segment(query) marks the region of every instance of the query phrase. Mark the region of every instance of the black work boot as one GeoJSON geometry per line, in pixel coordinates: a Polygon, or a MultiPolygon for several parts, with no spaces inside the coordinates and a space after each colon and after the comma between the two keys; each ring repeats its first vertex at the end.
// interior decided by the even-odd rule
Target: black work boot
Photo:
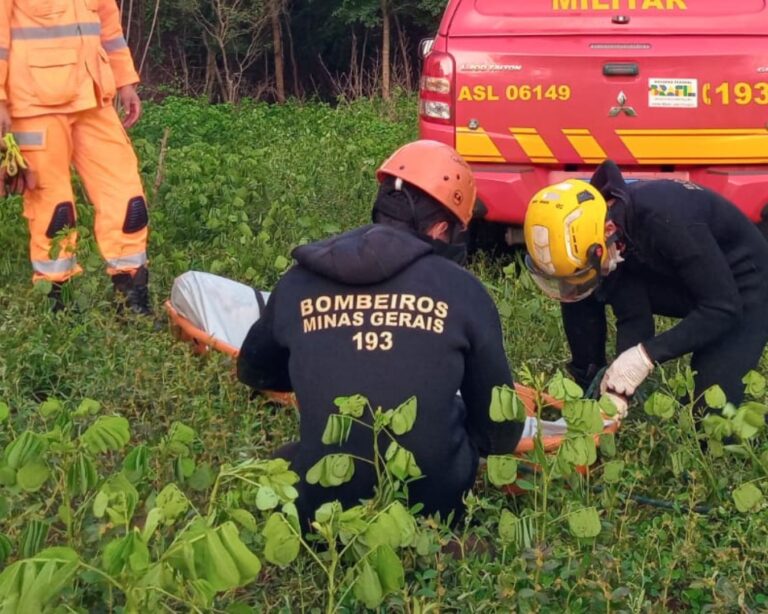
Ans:
{"type": "Polygon", "coordinates": [[[63,311],[66,307],[63,295],[62,295],[66,282],[52,282],[51,289],[47,294],[51,304],[51,312],[56,313],[63,311]]]}
{"type": "Polygon", "coordinates": [[[112,279],[118,304],[118,313],[122,313],[127,309],[131,312],[140,315],[152,315],[152,310],[149,303],[148,280],[148,270],[146,266],[142,266],[132,275],[129,273],[119,273],[112,276],[112,279]]]}

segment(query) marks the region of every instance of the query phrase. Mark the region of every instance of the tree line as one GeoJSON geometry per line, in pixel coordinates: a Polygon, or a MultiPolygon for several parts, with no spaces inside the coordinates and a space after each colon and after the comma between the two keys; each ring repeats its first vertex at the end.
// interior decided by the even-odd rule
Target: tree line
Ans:
{"type": "Polygon", "coordinates": [[[413,89],[418,85],[419,69],[418,43],[423,38],[434,34],[447,0],[117,0],[122,12],[125,35],[146,88],[153,94],[172,93],[206,97],[213,102],[236,102],[243,97],[282,102],[289,98],[311,98],[332,99],[380,95],[387,100],[394,88],[413,89]]]}

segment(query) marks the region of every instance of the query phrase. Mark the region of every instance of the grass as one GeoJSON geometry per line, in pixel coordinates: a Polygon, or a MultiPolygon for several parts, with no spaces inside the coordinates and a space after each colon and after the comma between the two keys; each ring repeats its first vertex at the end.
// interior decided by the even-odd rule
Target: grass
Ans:
{"type": "MultiPolygon", "coordinates": [[[[511,498],[479,479],[467,527],[455,536],[464,548],[479,539],[493,546],[494,557],[472,552],[460,559],[439,550],[406,562],[406,590],[388,598],[385,609],[399,611],[663,612],[670,611],[754,612],[768,610],[768,515],[765,502],[749,513],[735,510],[730,490],[748,480],[766,488],[765,468],[736,454],[701,457],[682,411],[669,420],[646,416],[638,405],[617,438],[614,460],[623,463],[617,479],[606,479],[604,465],[595,465],[586,480],[558,480],[549,485],[547,506],[541,501],[541,476],[531,476],[534,491],[511,498]],[[589,505],[599,509],[602,528],[596,539],[578,540],[569,532],[568,514],[589,505]],[[502,509],[535,523],[533,539],[510,540],[498,534],[502,509]],[[672,510],[638,503],[637,496],[670,502],[672,510]],[[709,515],[691,511],[699,503],[711,507],[709,515]],[[536,542],[545,527],[546,541],[536,542]]],[[[175,276],[189,269],[210,271],[267,289],[288,265],[291,247],[367,222],[375,188],[374,169],[392,150],[416,136],[413,100],[403,99],[388,110],[369,100],[336,107],[313,105],[214,107],[192,100],[173,99],[151,106],[133,136],[151,203],[151,286],[158,315],[175,276]],[[169,129],[162,168],[157,168],[165,129],[169,129]]],[[[195,461],[213,466],[253,456],[266,457],[277,445],[297,435],[295,411],[273,407],[236,382],[231,361],[216,353],[200,357],[149,322],[116,320],[109,298],[109,284],[89,231],[93,219],[82,195],[77,208],[82,229],[78,255],[86,274],[73,281],[73,310],[51,315],[44,294],[30,285],[26,229],[17,199],[4,203],[0,215],[0,398],[13,410],[6,434],[0,434],[0,445],[26,426],[50,427],[38,413],[39,403],[53,397],[75,406],[85,397],[100,400],[104,413],[119,413],[130,420],[134,442],[157,442],[177,420],[196,429],[195,461]]],[[[569,359],[556,304],[543,299],[527,277],[515,274],[510,258],[500,261],[478,256],[471,264],[499,304],[511,367],[518,378],[550,376],[569,359]]],[[[305,556],[286,571],[268,568],[255,584],[217,599],[217,609],[234,605],[268,611],[315,611],[323,602],[323,585],[305,556]]],[[[0,513],[0,530],[15,542],[27,521],[41,510],[16,508],[0,513]]],[[[768,465],[765,435],[753,451],[768,465]]],[[[48,544],[64,539],[55,522],[48,544]]],[[[74,594],[66,602],[88,609],[74,594]]],[[[664,375],[672,378],[680,365],[670,365],[664,375]]],[[[664,387],[660,373],[653,385],[664,387]]],[[[759,371],[768,375],[764,358],[759,371]]]]}

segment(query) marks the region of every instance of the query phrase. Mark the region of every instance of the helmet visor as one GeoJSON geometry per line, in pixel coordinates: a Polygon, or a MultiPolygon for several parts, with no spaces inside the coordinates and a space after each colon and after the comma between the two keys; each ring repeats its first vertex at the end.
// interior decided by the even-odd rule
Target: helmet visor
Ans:
{"type": "Polygon", "coordinates": [[[543,291],[546,296],[561,302],[577,302],[586,298],[594,292],[600,284],[601,278],[598,270],[591,266],[581,270],[568,277],[558,277],[545,273],[538,268],[529,255],[525,255],[525,263],[527,268],[537,286],[543,291]]]}

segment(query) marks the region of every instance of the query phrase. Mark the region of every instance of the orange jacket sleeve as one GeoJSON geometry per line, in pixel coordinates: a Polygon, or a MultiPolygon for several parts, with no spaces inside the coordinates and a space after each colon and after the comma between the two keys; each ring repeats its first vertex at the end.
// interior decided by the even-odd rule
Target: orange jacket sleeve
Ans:
{"type": "Polygon", "coordinates": [[[0,10],[0,101],[7,101],[8,98],[6,88],[8,72],[8,64],[10,45],[10,25],[13,0],[2,0],[2,7],[0,10]]]}
{"type": "Polygon", "coordinates": [[[98,12],[101,24],[101,44],[108,54],[117,87],[138,83],[140,79],[134,65],[133,60],[122,30],[120,15],[116,0],[100,0],[98,12]]]}

